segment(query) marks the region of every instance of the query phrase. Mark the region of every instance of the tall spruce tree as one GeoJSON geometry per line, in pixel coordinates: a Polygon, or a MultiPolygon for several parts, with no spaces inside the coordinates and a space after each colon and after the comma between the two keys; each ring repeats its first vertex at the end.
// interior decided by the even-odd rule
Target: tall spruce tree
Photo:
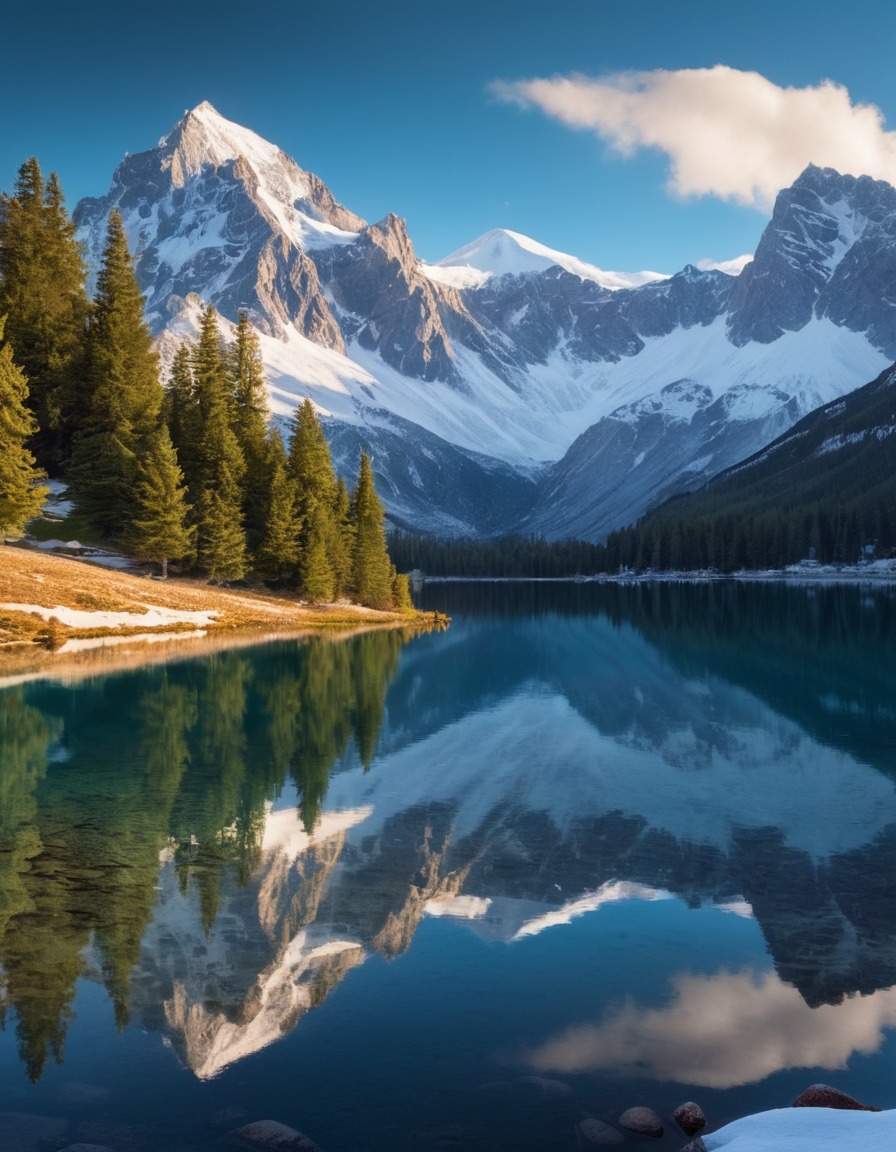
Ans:
{"type": "Polygon", "coordinates": [[[243,578],[248,568],[247,542],[243,522],[243,483],[246,469],[244,457],[233,429],[234,405],[229,388],[223,347],[215,309],[209,304],[202,315],[199,339],[193,355],[193,380],[201,424],[195,484],[190,493],[196,501],[197,521],[197,541],[199,564],[213,579],[230,580],[243,578]]]}
{"type": "Polygon", "coordinates": [[[21,532],[27,520],[38,513],[48,490],[37,483],[42,474],[36,467],[34,457],[25,445],[37,424],[26,406],[28,391],[26,377],[14,362],[11,345],[3,342],[5,319],[0,315],[0,534],[21,532]]]}
{"type": "Polygon", "coordinates": [[[144,300],[137,283],[120,213],[110,213],[106,242],[88,334],[86,387],[81,403],[82,416],[74,441],[69,483],[76,502],[95,528],[104,535],[118,537],[126,532],[134,505],[138,446],[151,435],[158,421],[163,401],[157,359],[143,314],[144,300]]]}
{"type": "Polygon", "coordinates": [[[311,400],[306,398],[296,413],[289,448],[289,469],[295,485],[300,547],[299,586],[309,598],[318,599],[322,588],[330,589],[330,599],[337,590],[337,570],[345,566],[341,551],[342,543],[336,519],[337,484],[328,446],[311,400]],[[305,586],[305,579],[313,581],[313,588],[305,586]]]}
{"type": "Polygon", "coordinates": [[[135,491],[135,508],[124,535],[124,543],[136,558],[160,563],[162,578],[168,577],[168,560],[186,558],[192,551],[195,532],[188,527],[188,508],[182,473],[167,429],[162,423],[150,436],[141,448],[139,473],[135,491]]]}
{"type": "Polygon", "coordinates": [[[175,352],[166,388],[162,416],[167,426],[172,444],[177,454],[177,460],[189,488],[194,488],[197,475],[201,425],[194,385],[190,348],[187,341],[182,341],[175,352]]]}
{"type": "Polygon", "coordinates": [[[288,472],[286,455],[279,432],[272,428],[268,436],[267,458],[269,474],[268,486],[264,503],[264,531],[253,561],[253,570],[261,579],[280,583],[296,579],[299,562],[299,536],[295,486],[288,472]]]}
{"type": "Polygon", "coordinates": [[[392,601],[392,567],[386,544],[384,510],[376,492],[371,462],[366,452],[361,451],[359,475],[352,501],[352,518],[354,526],[353,585],[356,596],[361,603],[371,607],[383,609],[390,608],[392,601]]]}
{"type": "Polygon", "coordinates": [[[73,224],[65,209],[61,186],[54,173],[45,184],[37,160],[32,157],[20,167],[12,196],[0,195],[0,315],[8,314],[7,333],[29,383],[29,407],[38,421],[32,444],[40,465],[57,471],[67,460],[72,434],[70,419],[77,406],[77,383],[83,373],[84,332],[88,307],[84,286],[85,269],[73,224]]]}
{"type": "Polygon", "coordinates": [[[250,548],[256,548],[264,535],[264,508],[271,478],[268,456],[267,427],[268,406],[264,370],[258,337],[245,311],[241,311],[233,340],[226,357],[233,403],[233,428],[244,457],[246,468],[243,484],[243,514],[250,548]]]}

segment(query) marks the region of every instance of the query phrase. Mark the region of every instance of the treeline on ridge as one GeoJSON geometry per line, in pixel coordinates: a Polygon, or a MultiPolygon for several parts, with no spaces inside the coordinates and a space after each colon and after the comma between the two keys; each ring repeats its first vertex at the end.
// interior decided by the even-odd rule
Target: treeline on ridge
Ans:
{"type": "Polygon", "coordinates": [[[196,343],[183,342],[175,354],[167,388],[163,386],[120,214],[111,212],[94,300],[87,300],[85,265],[56,175],[45,181],[33,157],[20,167],[13,194],[0,196],[0,519],[0,532],[17,532],[41,509],[47,490],[39,484],[45,474],[63,477],[79,512],[98,536],[117,543],[138,559],[160,563],[164,575],[170,559],[221,582],[250,576],[296,591],[318,603],[348,595],[375,608],[410,608],[407,578],[398,575],[387,551],[384,510],[375,489],[370,459],[362,451],[357,482],[351,494],[334,471],[328,447],[311,401],[306,398],[293,421],[288,446],[268,420],[264,374],[257,335],[243,313],[229,342],[223,340],[214,307],[204,308],[196,343]]]}

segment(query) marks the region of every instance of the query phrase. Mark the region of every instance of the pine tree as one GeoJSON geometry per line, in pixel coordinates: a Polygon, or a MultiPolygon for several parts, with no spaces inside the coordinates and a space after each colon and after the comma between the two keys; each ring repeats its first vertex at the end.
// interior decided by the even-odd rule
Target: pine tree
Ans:
{"type": "Polygon", "coordinates": [[[299,559],[298,521],[293,483],[288,475],[285,460],[274,462],[268,497],[265,505],[264,534],[255,555],[253,569],[261,579],[276,582],[288,581],[297,577],[299,559]]]}
{"type": "Polygon", "coordinates": [[[198,561],[212,579],[231,580],[243,578],[248,568],[247,542],[243,522],[243,483],[246,469],[243,454],[233,429],[233,402],[229,390],[223,349],[215,309],[209,304],[202,315],[199,339],[193,355],[193,379],[201,429],[198,445],[196,473],[191,495],[196,500],[198,561]]]}
{"type": "Polygon", "coordinates": [[[140,473],[136,488],[136,506],[123,540],[135,557],[161,564],[161,577],[167,577],[168,559],[181,559],[191,553],[195,533],[187,527],[188,509],[182,473],[167,428],[162,424],[149,438],[142,451],[140,473]]]}
{"type": "Polygon", "coordinates": [[[328,553],[328,542],[332,532],[332,519],[322,503],[318,502],[311,513],[310,520],[306,527],[299,568],[300,587],[307,598],[316,603],[328,603],[334,599],[335,589],[334,571],[328,553]]]}
{"type": "Polygon", "coordinates": [[[300,587],[309,598],[319,599],[318,593],[323,586],[330,589],[330,599],[335,594],[337,586],[337,571],[345,565],[336,518],[337,484],[328,445],[311,401],[306,397],[296,414],[289,446],[289,470],[295,484],[300,546],[300,587]],[[305,587],[303,582],[306,574],[314,571],[314,590],[305,587]]]}
{"type": "Polygon", "coordinates": [[[7,333],[29,383],[29,407],[39,423],[32,443],[42,467],[57,468],[65,462],[70,446],[71,430],[66,423],[76,403],[76,384],[83,374],[83,348],[87,303],[84,287],[85,271],[73,224],[65,211],[63,193],[56,174],[52,174],[45,186],[38,161],[32,157],[20,167],[13,196],[0,195],[0,315],[8,314],[7,333]]]}
{"type": "Polygon", "coordinates": [[[226,413],[228,424],[232,422],[234,402],[228,378],[224,347],[219,327],[217,313],[213,305],[209,303],[201,314],[199,335],[192,357],[192,368],[194,395],[198,406],[200,427],[204,426],[213,409],[220,406],[226,413]]]}
{"type": "Polygon", "coordinates": [[[12,349],[9,343],[2,343],[4,334],[4,318],[0,316],[0,534],[21,532],[27,520],[39,512],[48,490],[35,484],[42,474],[36,469],[34,458],[25,444],[37,425],[26,405],[28,390],[24,375],[14,362],[12,349]]]}
{"type": "Polygon", "coordinates": [[[353,587],[358,600],[367,606],[383,609],[390,608],[392,600],[392,568],[386,545],[384,509],[375,490],[372,467],[367,452],[361,451],[359,475],[352,502],[352,516],[355,533],[353,560],[353,587]]]}
{"type": "Polygon", "coordinates": [[[201,430],[200,419],[193,378],[190,347],[186,341],[182,341],[176,351],[173,359],[163,406],[163,418],[168,428],[171,441],[188,487],[192,489],[196,486],[201,430]]]}
{"type": "Polygon", "coordinates": [[[338,598],[349,588],[352,578],[352,560],[354,544],[354,532],[351,520],[351,503],[344,479],[340,476],[337,481],[333,520],[334,526],[334,534],[332,542],[332,562],[334,574],[334,598],[338,598]]]}
{"type": "Polygon", "coordinates": [[[73,445],[70,484],[75,500],[96,529],[114,538],[126,532],[134,502],[138,445],[150,436],[159,418],[163,397],[151,336],[143,318],[144,299],[137,284],[120,214],[110,213],[106,243],[88,335],[87,389],[82,402],[83,416],[73,445]]]}
{"type": "Polygon", "coordinates": [[[254,549],[260,542],[264,533],[263,511],[265,503],[265,495],[270,483],[270,471],[268,463],[267,422],[268,411],[265,378],[258,337],[250,322],[246,312],[241,310],[233,342],[228,350],[226,361],[233,401],[233,428],[244,457],[246,469],[243,485],[243,512],[249,545],[254,549]]]}
{"type": "Polygon", "coordinates": [[[238,506],[213,488],[206,488],[200,499],[198,535],[199,564],[212,580],[225,581],[241,579],[246,573],[248,565],[245,535],[239,516],[238,506]]]}

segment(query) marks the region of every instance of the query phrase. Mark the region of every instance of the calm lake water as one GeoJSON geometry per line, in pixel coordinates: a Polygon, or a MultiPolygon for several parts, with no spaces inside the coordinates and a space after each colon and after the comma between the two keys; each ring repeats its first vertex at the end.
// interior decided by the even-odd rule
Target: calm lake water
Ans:
{"type": "MultiPolygon", "coordinates": [[[[577,1149],[576,1124],[588,1115],[614,1124],[624,1108],[644,1103],[666,1117],[682,1100],[697,1099],[715,1128],[744,1113],[782,1105],[819,1079],[884,1107],[896,1107],[896,606],[892,590],[727,585],[616,588],[581,585],[428,586],[423,603],[453,616],[449,631],[410,639],[384,632],[337,643],[281,642],[67,684],[32,682],[0,693],[0,1148],[40,1152],[80,1140],[130,1152],[233,1149],[238,1125],[267,1117],[305,1131],[327,1151],[577,1149]]],[[[669,1122],[658,1148],[679,1149],[687,1139],[669,1122]]]]}

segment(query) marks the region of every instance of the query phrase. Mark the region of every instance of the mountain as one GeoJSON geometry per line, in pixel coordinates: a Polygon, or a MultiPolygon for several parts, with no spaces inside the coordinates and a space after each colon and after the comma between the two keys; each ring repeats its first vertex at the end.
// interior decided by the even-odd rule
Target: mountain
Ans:
{"type": "Polygon", "coordinates": [[[791,561],[807,556],[809,546],[815,547],[820,560],[855,562],[866,545],[876,545],[883,554],[896,543],[896,521],[891,510],[896,506],[896,368],[889,368],[869,384],[840,399],[819,407],[759,452],[721,473],[700,491],[677,498],[655,510],[642,525],[646,532],[671,520],[697,526],[700,533],[726,519],[739,524],[749,543],[754,523],[778,521],[779,549],[787,549],[791,523],[802,527],[794,542],[796,552],[784,558],[791,561]]]}
{"type": "Polygon", "coordinates": [[[195,332],[201,302],[211,300],[229,322],[245,307],[260,335],[273,413],[283,421],[308,394],[321,414],[340,472],[354,474],[359,445],[368,447],[390,519],[403,527],[448,535],[523,532],[600,539],[672,493],[688,490],[765,445],[818,405],[835,400],[877,375],[896,355],[896,316],[887,295],[896,267],[896,190],[884,183],[811,167],[780,196],[753,259],[738,276],[689,266],[676,275],[608,272],[513,232],[496,229],[434,265],[419,261],[404,223],[393,214],[370,225],[339,203],[324,184],[275,147],[203,104],[190,111],[154,149],[124,158],[105,197],[81,201],[74,214],[93,269],[98,266],[106,217],[112,207],[121,210],[163,359],[170,358],[177,339],[195,332]]]}

